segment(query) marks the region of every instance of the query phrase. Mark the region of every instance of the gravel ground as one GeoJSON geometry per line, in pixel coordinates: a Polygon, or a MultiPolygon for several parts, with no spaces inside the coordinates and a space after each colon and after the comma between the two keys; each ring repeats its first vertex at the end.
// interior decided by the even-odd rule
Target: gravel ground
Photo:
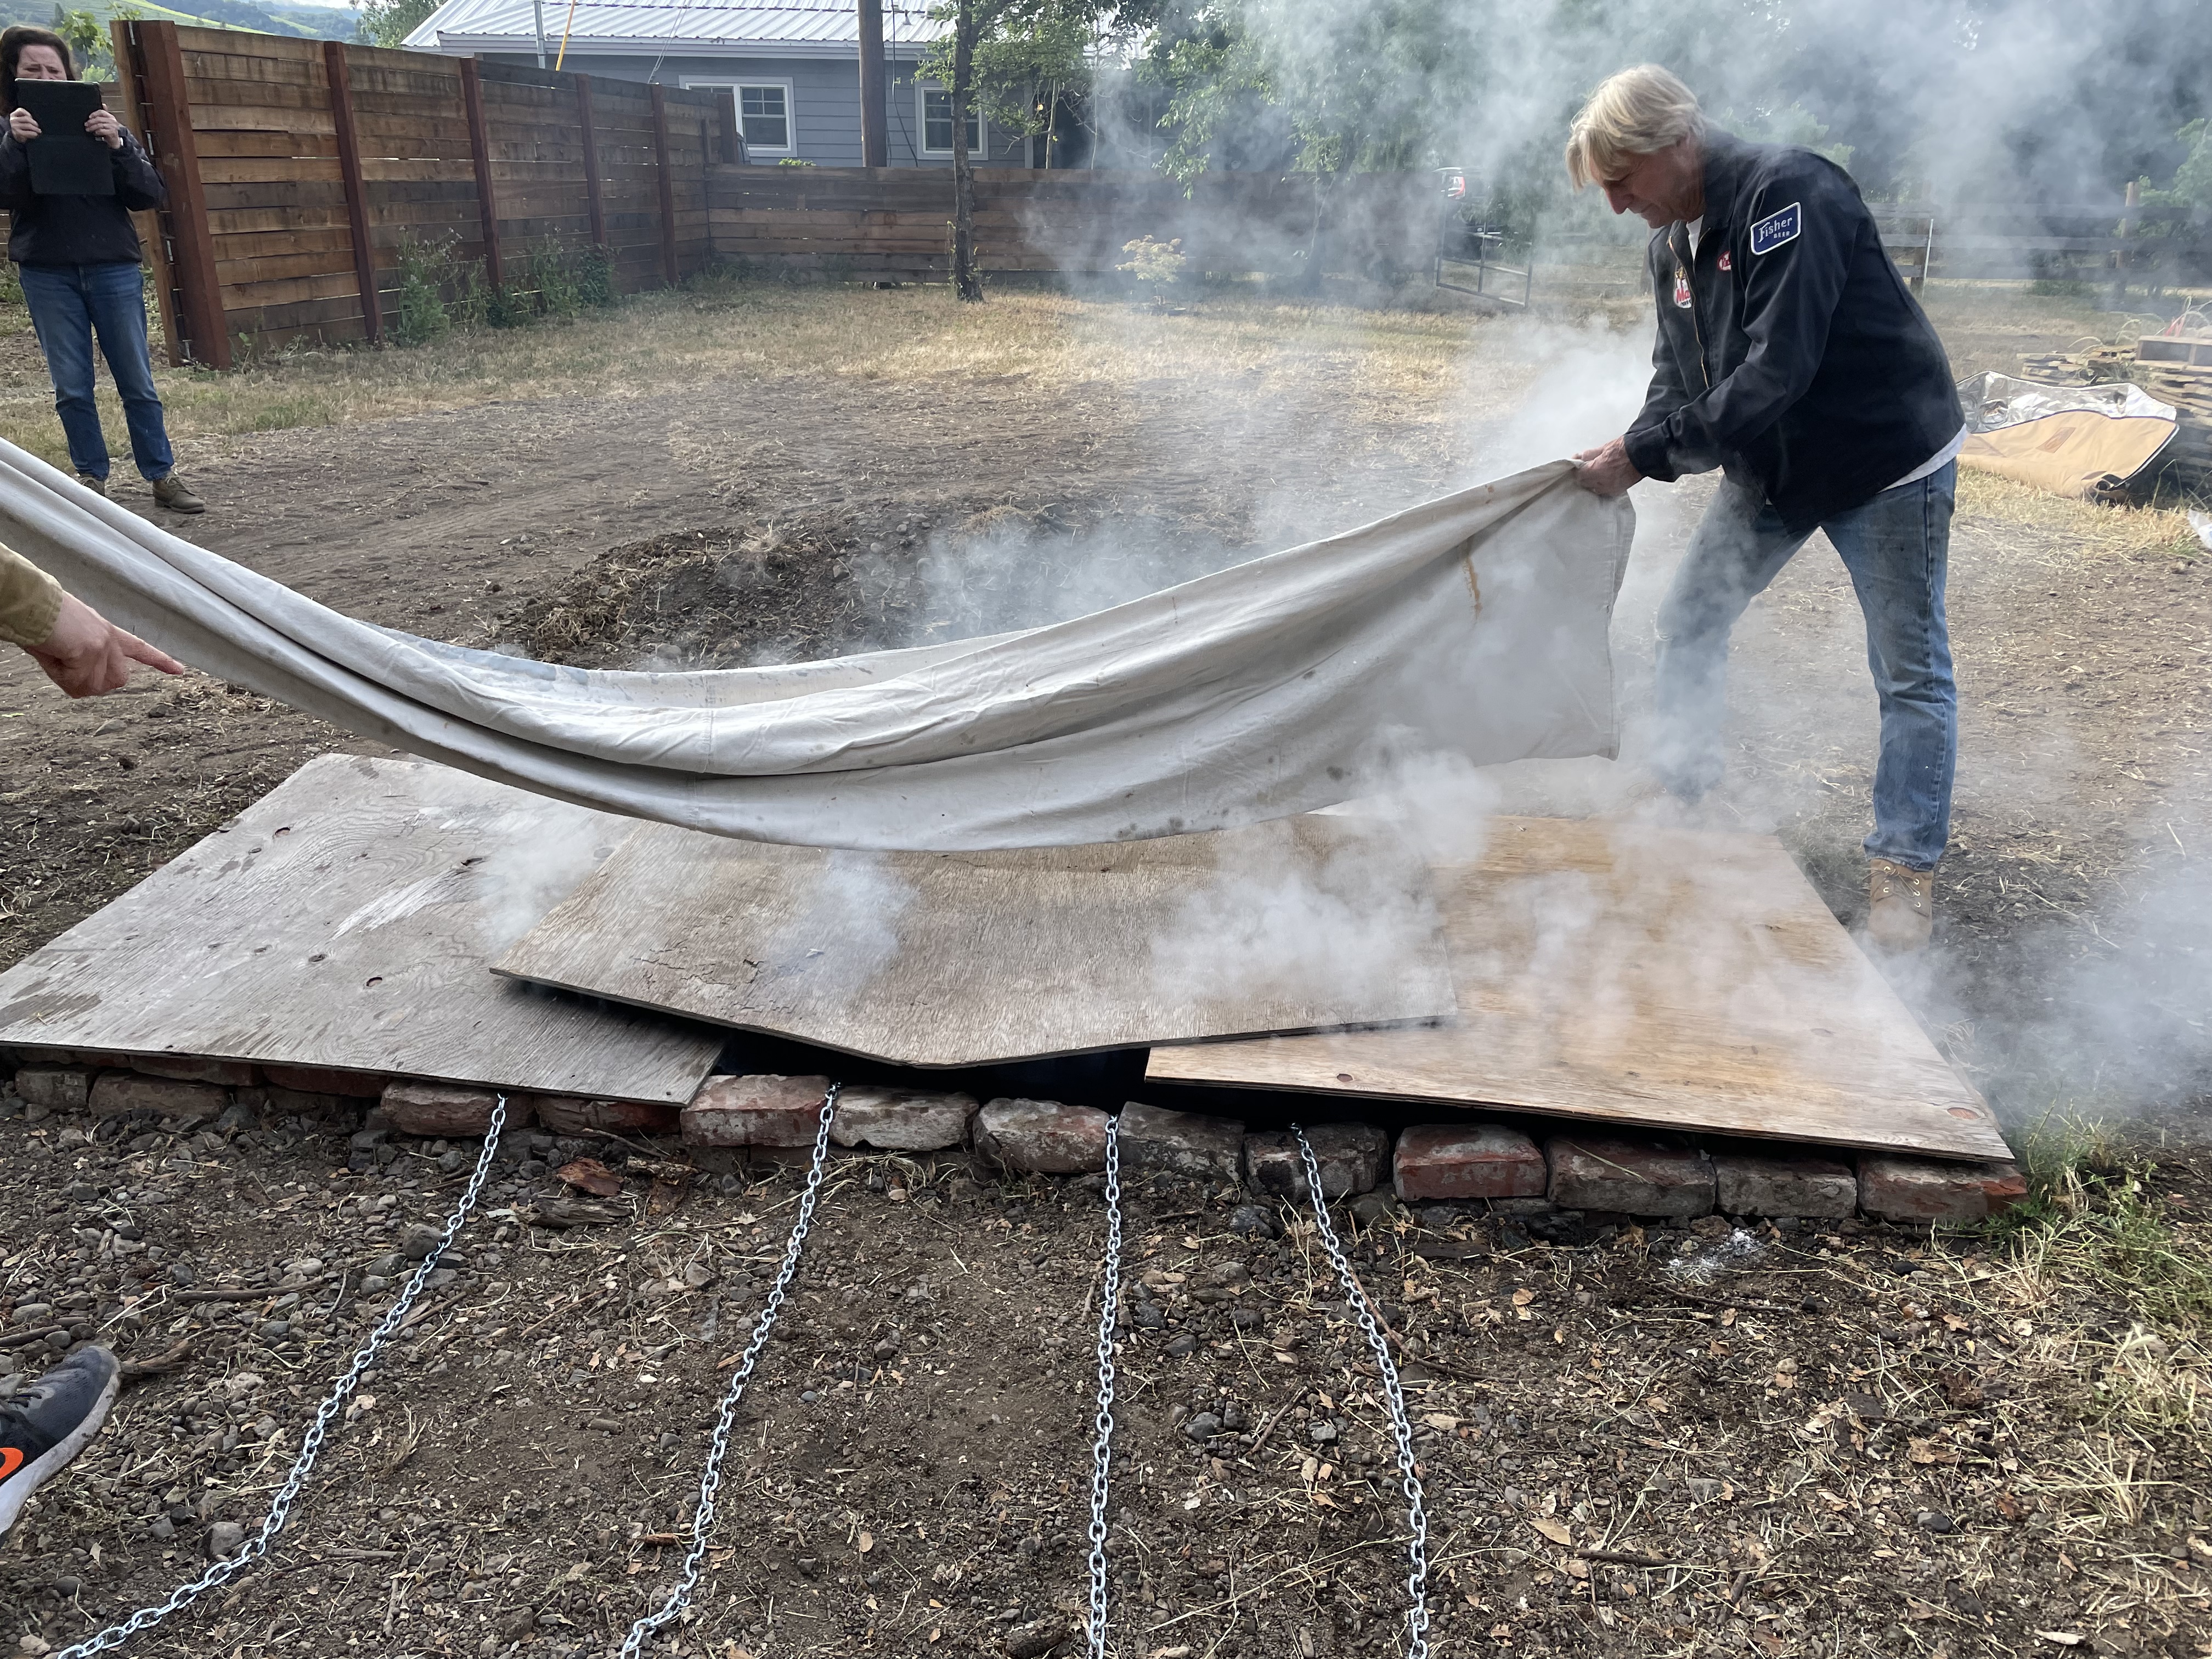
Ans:
{"type": "MultiPolygon", "coordinates": [[[[2037,1266],[2014,1239],[1698,1224],[1540,1238],[1510,1219],[1365,1200],[1340,1215],[1368,1291],[1401,1341],[1431,1519],[1436,1651],[1589,1654],[2202,1653],[2211,1518],[2181,1357],[2144,1331],[2127,1299],[2037,1266]]],[[[270,1560],[133,1648],[146,1654],[599,1655],[672,1582],[718,1395],[775,1274],[804,1172],[647,1142],[554,1142],[510,1139],[477,1216],[331,1440],[270,1560]],[[547,1230],[519,1217],[559,1190],[547,1164],[587,1150],[620,1171],[629,1158],[696,1162],[682,1185],[632,1172],[604,1224],[547,1230]]],[[[1102,1200],[1097,1179],[1005,1184],[958,1160],[842,1156],[834,1163],[793,1295],[739,1418],[696,1615],[667,1650],[702,1656],[1060,1652],[1079,1631],[1102,1200]]],[[[31,1117],[10,1097],[0,1128],[18,1202],[0,1220],[0,1336],[17,1382],[48,1357],[16,1332],[99,1338],[143,1365],[107,1431],[0,1546],[0,1638],[41,1653],[160,1598],[264,1512],[327,1382],[396,1296],[407,1249],[456,1200],[474,1148],[408,1141],[387,1166],[349,1174],[348,1122],[171,1132],[147,1121],[31,1117]]],[[[1129,1194],[1111,1552],[1117,1656],[1389,1655],[1403,1650],[1404,1524],[1377,1376],[1308,1219],[1187,1185],[1129,1194]]],[[[2194,1213],[2191,1170],[2161,1176],[2168,1202],[2194,1213]]]]}

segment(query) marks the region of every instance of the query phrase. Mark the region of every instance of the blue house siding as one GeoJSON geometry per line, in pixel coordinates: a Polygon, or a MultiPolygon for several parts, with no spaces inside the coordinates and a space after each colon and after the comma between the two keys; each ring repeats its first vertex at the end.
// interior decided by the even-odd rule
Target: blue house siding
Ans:
{"type": "MultiPolygon", "coordinates": [[[[691,53],[653,57],[568,52],[563,68],[611,78],[686,87],[743,81],[789,84],[796,159],[826,167],[858,167],[862,163],[857,60],[818,57],[713,56],[691,53]]],[[[914,60],[892,58],[887,64],[885,101],[889,163],[895,167],[951,167],[951,155],[921,155],[921,116],[914,60]]],[[[977,166],[1028,167],[1030,143],[1024,136],[987,125],[985,149],[975,156],[977,166]]],[[[535,65],[534,54],[485,53],[487,60],[535,65]]],[[[769,165],[785,158],[776,154],[758,158],[769,165]]]]}

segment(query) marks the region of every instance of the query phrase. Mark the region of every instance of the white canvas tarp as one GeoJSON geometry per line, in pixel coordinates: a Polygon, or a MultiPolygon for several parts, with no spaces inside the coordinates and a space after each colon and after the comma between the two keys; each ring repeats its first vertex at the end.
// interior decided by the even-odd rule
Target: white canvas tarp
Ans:
{"type": "Polygon", "coordinates": [[[1443,755],[1480,763],[1613,753],[1614,726],[1607,629],[1633,526],[1626,500],[1600,501],[1577,487],[1563,461],[1423,503],[1371,525],[1270,556],[1073,621],[998,636],[792,665],[665,673],[580,671],[441,644],[353,620],[152,525],[0,441],[0,537],[117,621],[199,668],[401,750],[559,799],[736,837],[821,846],[942,850],[1096,842],[1228,827],[1311,810],[1389,786],[1406,764],[1443,755]]]}

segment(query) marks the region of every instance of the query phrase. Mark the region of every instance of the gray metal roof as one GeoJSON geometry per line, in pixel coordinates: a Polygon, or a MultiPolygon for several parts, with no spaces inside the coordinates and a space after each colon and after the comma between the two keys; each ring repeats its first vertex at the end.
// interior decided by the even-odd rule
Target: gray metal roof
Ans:
{"type": "MultiPolygon", "coordinates": [[[[856,7],[852,3],[742,4],[717,0],[659,0],[654,3],[631,3],[623,0],[575,0],[573,20],[565,0],[543,0],[544,27],[549,45],[568,32],[569,51],[598,53],[708,53],[769,57],[853,57],[858,47],[856,7]]],[[[458,55],[534,50],[536,39],[533,0],[447,0],[404,42],[407,47],[458,55]]],[[[887,52],[929,44],[951,26],[932,20],[922,5],[885,3],[884,28],[887,52]]]]}

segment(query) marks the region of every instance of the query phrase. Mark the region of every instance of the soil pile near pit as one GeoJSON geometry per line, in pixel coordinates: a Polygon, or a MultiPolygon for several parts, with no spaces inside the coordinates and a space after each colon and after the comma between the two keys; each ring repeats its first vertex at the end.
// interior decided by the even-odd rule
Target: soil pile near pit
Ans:
{"type": "Polygon", "coordinates": [[[678,532],[611,550],[556,589],[502,618],[498,636],[503,647],[538,659],[592,669],[726,667],[836,656],[901,631],[908,604],[890,560],[865,552],[849,526],[765,524],[678,532]],[[855,560],[868,561],[874,580],[860,580],[855,560]]]}
{"type": "Polygon", "coordinates": [[[495,625],[498,648],[541,660],[589,668],[662,669],[722,668],[817,659],[854,652],[951,641],[1060,622],[1166,587],[1249,556],[1249,551],[1202,529],[1152,514],[1103,514],[1058,506],[1030,510],[997,504],[938,527],[924,518],[770,522],[684,531],[610,550],[550,592],[512,611],[495,625]]]}

